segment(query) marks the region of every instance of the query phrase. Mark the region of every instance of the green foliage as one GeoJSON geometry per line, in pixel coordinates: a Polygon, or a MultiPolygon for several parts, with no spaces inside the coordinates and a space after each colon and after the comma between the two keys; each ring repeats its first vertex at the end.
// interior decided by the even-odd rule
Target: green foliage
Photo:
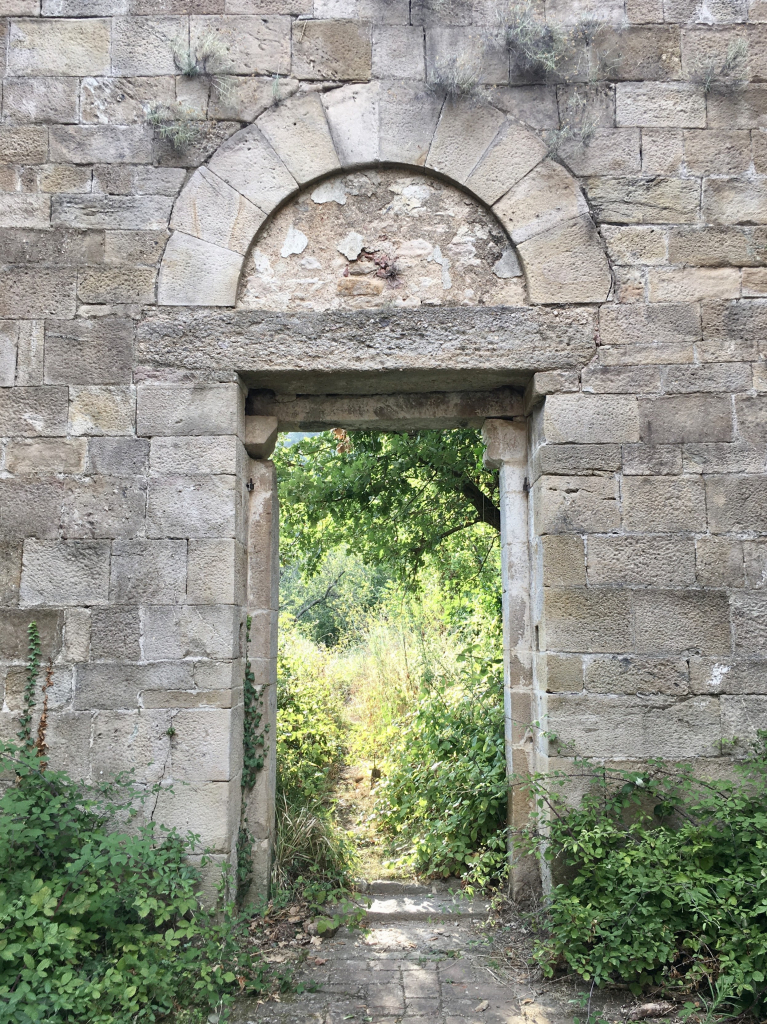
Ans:
{"type": "Polygon", "coordinates": [[[346,834],[335,824],[330,810],[317,803],[304,802],[295,798],[291,801],[281,794],[277,807],[274,858],[272,873],[272,882],[280,889],[302,888],[305,895],[309,894],[319,906],[330,898],[337,889],[343,889],[347,883],[355,858],[354,851],[346,834]]]}
{"type": "Polygon", "coordinates": [[[386,763],[378,800],[378,815],[382,828],[389,834],[393,849],[413,864],[420,875],[458,875],[481,885],[504,878],[506,871],[506,819],[507,793],[501,675],[499,661],[477,658],[466,652],[460,682],[443,677],[423,681],[420,698],[403,717],[386,763]]]}
{"type": "Polygon", "coordinates": [[[327,796],[332,782],[343,761],[345,724],[344,719],[344,693],[332,672],[332,657],[306,639],[285,619],[282,623],[278,670],[277,756],[279,789],[289,802],[306,803],[319,803],[327,796]]]}
{"type": "Polygon", "coordinates": [[[36,622],[31,622],[28,627],[28,655],[26,675],[26,683],[23,698],[23,710],[19,722],[19,730],[17,735],[22,747],[29,750],[34,746],[31,729],[32,718],[35,702],[36,686],[40,671],[41,645],[39,631],[36,622]]]}
{"type": "Polygon", "coordinates": [[[497,548],[500,517],[497,505],[498,474],[482,467],[483,446],[479,432],[471,430],[421,431],[410,434],[330,431],[305,438],[293,445],[280,444],[274,454],[280,485],[284,561],[299,563],[307,575],[312,575],[330,550],[342,546],[372,566],[383,566],[396,580],[412,585],[428,559],[444,571],[445,582],[455,589],[481,576],[493,551],[497,548]]]}
{"type": "Polygon", "coordinates": [[[577,769],[591,785],[579,808],[569,807],[564,796],[568,776],[537,777],[531,784],[539,814],[519,842],[524,852],[534,852],[545,837],[545,854],[570,875],[551,893],[549,909],[550,936],[539,943],[536,956],[548,976],[561,966],[598,985],[616,981],[627,983],[637,993],[648,984],[690,990],[709,987],[746,1007],[756,1007],[763,1016],[767,993],[767,736],[763,733],[756,748],[744,762],[735,766],[733,780],[697,780],[689,768],[654,761],[645,773],[610,771],[577,761],[577,769]]]}
{"type": "Polygon", "coordinates": [[[271,986],[267,967],[246,950],[246,921],[238,917],[230,903],[219,917],[202,907],[198,897],[199,876],[187,859],[195,851],[196,837],[140,821],[138,810],[147,792],[124,782],[94,790],[72,780],[63,772],[42,769],[35,751],[9,746],[0,748],[0,773],[14,773],[17,781],[0,797],[0,1022],[55,1024],[78,1020],[99,1024],[155,1020],[182,1002],[223,1009],[241,987],[257,995],[271,986]],[[117,820],[131,821],[130,832],[113,831],[117,820]]]}
{"type": "Polygon", "coordinates": [[[175,150],[181,150],[198,139],[202,129],[194,110],[179,103],[172,104],[154,103],[146,110],[145,121],[152,127],[159,138],[170,143],[171,147],[175,150]]]}
{"type": "MultiPolygon", "coordinates": [[[[268,724],[261,729],[263,700],[261,689],[255,685],[255,678],[250,660],[246,658],[243,686],[243,762],[242,785],[243,789],[251,789],[255,784],[258,773],[263,768],[265,761],[268,724]]],[[[247,643],[250,643],[251,617],[247,616],[247,643]]]]}

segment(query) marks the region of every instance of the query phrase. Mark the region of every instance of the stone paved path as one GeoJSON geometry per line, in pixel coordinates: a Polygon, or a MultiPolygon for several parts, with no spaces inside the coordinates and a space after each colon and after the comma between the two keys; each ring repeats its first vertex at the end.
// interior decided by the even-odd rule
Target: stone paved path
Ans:
{"type": "Polygon", "coordinates": [[[573,989],[536,980],[525,966],[523,952],[530,942],[520,925],[503,928],[488,927],[486,914],[478,918],[478,908],[437,900],[382,896],[372,905],[370,927],[361,931],[340,930],[336,936],[310,948],[309,958],[298,969],[298,979],[313,990],[287,996],[279,1003],[242,999],[232,1016],[233,1024],[295,1024],[300,1021],[315,1024],[396,1024],[400,1022],[431,1024],[573,1024],[573,989]]]}

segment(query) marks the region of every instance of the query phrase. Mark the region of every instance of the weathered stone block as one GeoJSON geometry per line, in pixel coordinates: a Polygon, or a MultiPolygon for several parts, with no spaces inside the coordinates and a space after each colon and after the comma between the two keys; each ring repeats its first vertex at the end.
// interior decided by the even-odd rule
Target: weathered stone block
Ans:
{"type": "Polygon", "coordinates": [[[751,181],[738,178],[706,178],[704,184],[702,208],[703,216],[708,222],[729,224],[767,224],[767,186],[760,181],[751,181]]]}
{"type": "Polygon", "coordinates": [[[90,19],[33,20],[11,21],[7,65],[10,75],[68,76],[108,75],[110,67],[110,19],[88,18],[90,19]]]}
{"type": "Polygon", "coordinates": [[[702,481],[667,477],[628,476],[622,480],[622,506],[624,527],[635,532],[704,532],[706,528],[706,506],[702,481]]]}
{"type": "Polygon", "coordinates": [[[114,540],[112,551],[109,598],[111,602],[122,604],[138,603],[143,604],[179,604],[186,600],[186,571],[187,545],[185,540],[121,540],[114,540]]]}
{"type": "MultiPolygon", "coordinates": [[[[498,37],[485,31],[480,27],[463,28],[442,24],[426,28],[426,77],[436,90],[444,93],[443,81],[446,76],[449,82],[456,65],[476,84],[487,85],[504,85],[510,81],[509,53],[498,37]]],[[[512,67],[512,80],[519,80],[512,67]]]]}
{"type": "Polygon", "coordinates": [[[670,263],[704,266],[719,266],[723,265],[740,266],[759,265],[764,258],[760,251],[764,243],[761,237],[757,237],[757,233],[765,229],[717,226],[692,227],[670,228],[668,235],[668,259],[670,263]]]}
{"type": "Polygon", "coordinates": [[[624,445],[622,450],[623,462],[623,472],[628,475],[677,475],[682,473],[682,451],[681,446],[667,445],[653,445],[638,444],[634,445],[624,445]]]}
{"type": "Polygon", "coordinates": [[[78,119],[78,80],[73,78],[49,78],[9,78],[3,85],[3,115],[17,122],[32,122],[38,124],[59,124],[76,123],[78,119]]]}
{"type": "MultiPolygon", "coordinates": [[[[290,69],[291,51],[290,27],[292,22],[289,17],[273,14],[273,7],[268,13],[260,16],[190,17],[190,40],[192,51],[204,35],[212,33],[219,38],[226,51],[226,61],[232,74],[238,75],[264,74],[287,75],[290,69]]],[[[316,24],[311,21],[302,24],[316,24]]]]}
{"type": "Polygon", "coordinates": [[[22,541],[18,540],[0,541],[0,605],[6,606],[18,604],[22,562],[22,541]]]}
{"type": "Polygon", "coordinates": [[[599,220],[614,223],[691,223],[697,221],[700,199],[700,184],[698,180],[667,177],[633,178],[590,177],[585,183],[587,194],[599,220]]]}
{"type": "Polygon", "coordinates": [[[186,35],[187,23],[180,18],[166,17],[115,17],[112,23],[112,74],[118,76],[150,76],[173,75],[177,72],[174,60],[174,45],[178,46],[186,35]]]}
{"type": "Polygon", "coordinates": [[[524,178],[547,154],[547,149],[538,137],[528,129],[509,121],[501,127],[491,144],[467,179],[466,185],[485,202],[489,204],[494,203],[504,195],[512,185],[524,178]]]}
{"type": "Polygon", "coordinates": [[[739,129],[755,129],[767,126],[767,87],[763,84],[749,84],[740,89],[713,89],[709,95],[707,103],[708,124],[710,128],[739,129]]]}
{"type": "Polygon", "coordinates": [[[673,444],[700,441],[732,441],[735,437],[731,398],[705,395],[689,395],[640,401],[640,418],[641,440],[648,444],[673,444]]]}
{"type": "Polygon", "coordinates": [[[363,22],[324,20],[295,22],[293,28],[293,43],[292,74],[300,79],[317,80],[327,79],[334,80],[366,81],[370,79],[372,68],[371,26],[363,22]]]}
{"type": "Polygon", "coordinates": [[[690,592],[636,593],[634,597],[636,642],[636,649],[641,652],[654,653],[698,653],[709,655],[730,653],[732,645],[730,630],[729,603],[727,595],[713,592],[700,593],[690,592]]]}
{"type": "Polygon", "coordinates": [[[87,125],[134,125],[146,130],[146,111],[153,104],[173,104],[176,100],[175,81],[169,76],[145,78],[107,78],[89,77],[82,80],[80,95],[80,121],[87,125]]]}
{"type": "Polygon", "coordinates": [[[767,297],[767,269],[763,268],[744,268],[742,272],[741,293],[744,297],[767,297]]]}
{"type": "Polygon", "coordinates": [[[0,228],[19,228],[44,229],[50,226],[50,197],[46,195],[16,195],[0,194],[0,228]]]}
{"type": "Polygon", "coordinates": [[[178,168],[119,164],[106,164],[93,167],[93,192],[117,195],[163,195],[175,197],[184,182],[186,175],[183,169],[178,168]]]}
{"type": "Polygon", "coordinates": [[[66,434],[66,420],[68,399],[66,387],[36,387],[32,388],[15,387],[0,390],[0,436],[61,436],[66,434]]]}
{"type": "Polygon", "coordinates": [[[683,451],[683,466],[686,473],[716,474],[727,473],[758,473],[763,471],[767,457],[767,446],[763,444],[751,444],[747,442],[733,442],[735,443],[685,444],[683,451]]]}
{"type": "Polygon", "coordinates": [[[732,617],[734,644],[734,650],[736,654],[752,654],[760,656],[764,656],[764,639],[767,626],[767,594],[751,592],[733,594],[732,603],[732,617]]]}
{"type": "Polygon", "coordinates": [[[298,183],[303,183],[335,170],[341,170],[320,96],[316,93],[302,94],[266,111],[258,120],[258,127],[298,183]]]}
{"type": "Polygon", "coordinates": [[[240,782],[238,778],[232,782],[213,782],[161,790],[158,798],[154,817],[175,828],[182,834],[192,831],[200,836],[200,846],[230,854],[240,821],[241,791],[240,782]]]}
{"type": "Polygon", "coordinates": [[[749,588],[760,589],[767,587],[767,539],[760,539],[756,540],[747,540],[742,543],[746,584],[749,588]]]}
{"type": "Polygon", "coordinates": [[[591,657],[586,660],[586,691],[593,693],[636,695],[662,694],[673,696],[685,696],[689,691],[689,673],[686,659],[635,657],[622,656],[618,657],[591,657]]]}
{"type": "Polygon", "coordinates": [[[738,436],[742,439],[754,442],[767,442],[767,396],[759,396],[754,397],[740,396],[735,398],[735,406],[738,428],[738,436]]]}
{"type": "Polygon", "coordinates": [[[13,539],[24,537],[34,537],[46,539],[54,539],[58,537],[64,486],[62,481],[49,479],[44,481],[9,479],[4,480],[0,495],[0,532],[4,538],[13,539]]]}
{"type": "Polygon", "coordinates": [[[670,696],[640,697],[623,697],[591,695],[564,695],[549,698],[549,726],[565,744],[572,747],[579,755],[616,759],[633,758],[643,763],[649,757],[667,756],[670,749],[676,758],[713,757],[719,753],[720,727],[719,700],[707,696],[693,697],[677,702],[670,696]]]}
{"type": "Polygon", "coordinates": [[[744,555],[742,542],[736,540],[714,536],[708,536],[696,539],[696,573],[697,581],[701,586],[712,587],[742,587],[744,583],[744,555]]]}
{"type": "Polygon", "coordinates": [[[741,277],[739,269],[729,267],[705,268],[687,267],[685,268],[658,268],[650,270],[648,274],[648,294],[650,302],[694,302],[706,299],[726,299],[739,298],[741,289],[741,277]]]}
{"type": "Polygon", "coordinates": [[[47,742],[49,750],[49,764],[53,769],[65,771],[74,779],[86,779],[89,774],[89,760],[92,717],[89,713],[67,712],[60,711],[49,716],[47,735],[47,742]]]}
{"type": "Polygon", "coordinates": [[[544,444],[537,448],[532,459],[533,479],[537,479],[540,474],[574,476],[581,474],[616,472],[621,469],[621,446],[617,444],[544,444]]]}
{"type": "Polygon", "coordinates": [[[555,534],[542,537],[541,542],[543,560],[542,569],[543,586],[563,587],[586,586],[586,562],[583,537],[565,534],[555,534]]]}
{"type": "Polygon", "coordinates": [[[353,86],[323,94],[322,100],[338,157],[343,168],[377,161],[379,157],[379,82],[353,86]]]}
{"type": "Polygon", "coordinates": [[[622,394],[635,395],[656,393],[662,391],[661,368],[657,366],[623,366],[591,364],[582,371],[582,389],[587,394],[622,394]]]}
{"type": "Polygon", "coordinates": [[[764,342],[767,325],[767,304],[758,300],[743,300],[739,302],[704,302],[701,308],[703,336],[698,348],[703,360],[707,362],[741,360],[748,361],[759,358],[760,349],[764,342]]]}
{"type": "Polygon", "coordinates": [[[108,779],[120,771],[135,770],[135,780],[139,783],[154,783],[162,778],[169,759],[170,738],[167,733],[171,720],[169,711],[108,711],[99,712],[94,721],[90,753],[91,773],[94,781],[108,779]]]}
{"type": "Polygon", "coordinates": [[[518,253],[526,274],[530,302],[539,304],[596,303],[605,301],[613,284],[608,262],[591,217],[585,216],[559,223],[519,244],[518,253]]]}
{"type": "Polygon", "coordinates": [[[153,437],[151,443],[151,473],[158,475],[235,474],[238,469],[238,439],[234,435],[228,436],[153,437]]]}
{"type": "Polygon", "coordinates": [[[767,723],[767,696],[725,696],[721,698],[722,710],[722,731],[726,737],[737,737],[741,744],[757,742],[760,731],[764,730],[767,723]]]}
{"type": "Polygon", "coordinates": [[[209,478],[201,477],[172,477],[150,481],[147,508],[147,534],[151,537],[189,537],[193,538],[216,537],[235,537],[237,530],[237,505],[242,500],[236,478],[229,476],[214,476],[209,478]]]}
{"type": "Polygon", "coordinates": [[[709,529],[715,533],[736,532],[740,533],[751,532],[758,534],[763,532],[767,514],[767,478],[763,475],[738,477],[722,475],[706,477],[705,482],[709,529]]]}
{"type": "Polygon", "coordinates": [[[163,606],[151,605],[144,610],[144,655],[147,660],[175,660],[199,657],[223,660],[239,656],[240,609],[233,606],[163,606]]]}
{"type": "Polygon", "coordinates": [[[604,128],[595,130],[590,140],[585,144],[578,138],[566,140],[559,149],[559,155],[573,172],[579,176],[600,175],[630,175],[639,173],[642,163],[640,155],[640,130],[636,128],[604,128]]]}
{"type": "Polygon", "coordinates": [[[175,734],[172,745],[171,768],[173,778],[192,782],[225,781],[241,773],[241,744],[242,722],[242,709],[183,709],[173,716],[175,734]]]}
{"type": "MultiPolygon", "coordinates": [[[[176,692],[194,688],[192,663],[186,662],[163,662],[151,664],[134,665],[117,662],[81,665],[76,668],[74,705],[76,710],[132,710],[138,708],[141,696],[146,691],[176,692]]],[[[102,609],[106,614],[113,609],[102,609]]]]}
{"type": "MultiPolygon", "coordinates": [[[[511,189],[493,208],[517,244],[563,221],[569,221],[587,213],[588,209],[576,179],[563,167],[551,160],[544,160],[511,189]]],[[[464,135],[469,127],[468,121],[463,128],[464,135]]]]}
{"type": "Polygon", "coordinates": [[[546,692],[550,693],[563,692],[582,692],[584,681],[584,669],[583,660],[580,656],[548,654],[538,656],[538,676],[546,692]]]}
{"type": "Polygon", "coordinates": [[[15,230],[11,229],[4,231],[0,243],[0,262],[7,264],[42,264],[77,265],[102,262],[104,250],[104,232],[93,231],[84,233],[50,228],[44,231],[15,230]]]}
{"type": "Polygon", "coordinates": [[[684,304],[654,305],[637,304],[617,305],[608,304],[601,307],[599,316],[601,343],[608,346],[633,345],[647,345],[658,346],[661,350],[667,346],[682,343],[690,346],[701,339],[700,313],[696,306],[684,304]]]}
{"type": "Polygon", "coordinates": [[[683,129],[667,128],[665,129],[642,129],[642,170],[644,174],[674,175],[679,174],[684,160],[683,143],[683,129]]]}
{"type": "Polygon", "coordinates": [[[0,127],[0,160],[5,163],[41,164],[45,163],[48,157],[48,128],[32,125],[19,127],[0,127]]]}
{"type": "Polygon", "coordinates": [[[80,230],[99,229],[160,230],[167,227],[173,200],[164,196],[57,196],[53,197],[52,225],[73,228],[80,230]]]}
{"type": "MultiPolygon", "coordinates": [[[[634,83],[661,80],[680,77],[681,68],[680,33],[677,27],[657,25],[652,27],[623,27],[616,29],[601,29],[597,38],[597,45],[605,57],[610,69],[610,79],[634,83]]],[[[642,20],[656,20],[648,18],[642,20]]]]}
{"type": "Polygon", "coordinates": [[[632,396],[599,396],[584,394],[550,395],[545,402],[543,425],[546,440],[555,443],[634,442],[639,440],[639,423],[637,399],[632,396]]]}
{"type": "Polygon", "coordinates": [[[591,532],[607,532],[618,529],[620,525],[620,514],[617,495],[617,484],[613,477],[544,477],[536,482],[533,492],[533,506],[536,533],[565,533],[580,530],[591,532]]]}
{"type": "Polygon", "coordinates": [[[663,381],[665,391],[670,394],[717,392],[742,392],[751,390],[752,376],[750,363],[730,362],[694,365],[670,366],[663,368],[663,381]]]}
{"type": "Polygon", "coordinates": [[[154,304],[157,271],[154,267],[123,266],[119,267],[103,267],[89,268],[78,275],[78,300],[82,303],[90,303],[103,305],[136,304],[154,304]]]}
{"type": "Polygon", "coordinates": [[[32,320],[48,317],[74,317],[76,305],[76,284],[77,268],[68,266],[58,267],[23,266],[0,266],[0,317],[20,318],[32,320]]]}
{"type": "Polygon", "coordinates": [[[243,258],[241,254],[180,232],[174,232],[168,242],[160,269],[158,283],[158,305],[189,305],[234,306],[243,258]]]}
{"type": "Polygon", "coordinates": [[[603,536],[593,535],[588,537],[587,556],[588,581],[590,586],[639,586],[674,587],[695,586],[695,547],[692,539],[663,536],[603,536]]]}
{"type": "Polygon", "coordinates": [[[70,386],[69,391],[70,400],[69,409],[69,433],[76,435],[116,435],[133,433],[135,426],[135,389],[131,386],[70,386]]]}
{"type": "Polygon", "coordinates": [[[146,483],[143,478],[87,477],[79,480],[69,478],[65,483],[65,491],[61,516],[61,526],[65,537],[132,537],[143,531],[146,502],[146,483]]]}
{"type": "Polygon", "coordinates": [[[217,150],[208,168],[266,213],[270,212],[285,198],[298,188],[297,183],[286,167],[265,139],[257,127],[253,125],[237,133],[230,140],[217,150]]]}
{"type": "Polygon", "coordinates": [[[684,140],[685,162],[690,173],[700,175],[745,174],[751,162],[751,141],[749,132],[742,130],[709,130],[702,131],[684,131],[684,140]]]}
{"type": "Polygon", "coordinates": [[[20,598],[23,603],[29,605],[49,604],[56,605],[105,604],[108,596],[110,544],[106,541],[47,541],[28,539],[24,545],[20,598]]]}
{"type": "Polygon", "coordinates": [[[8,472],[16,475],[25,474],[50,475],[83,473],[86,467],[87,443],[84,439],[36,438],[27,440],[9,439],[6,450],[5,467],[8,472]]]}
{"type": "Polygon", "coordinates": [[[372,75],[376,78],[421,80],[425,79],[424,34],[421,26],[401,25],[374,25],[372,43],[372,75]]]}
{"type": "Polygon", "coordinates": [[[168,237],[167,231],[136,231],[110,230],[103,233],[104,243],[104,260],[108,263],[127,263],[156,265],[162,257],[168,237]]]}
{"type": "MultiPolygon", "coordinates": [[[[206,167],[198,169],[179,197],[173,209],[170,227],[186,234],[245,255],[258,229],[265,220],[265,214],[206,167]]],[[[314,99],[319,105],[319,97],[314,99]]]]}
{"type": "Polygon", "coordinates": [[[45,383],[50,384],[118,384],[131,382],[133,366],[133,324],[131,320],[108,317],[100,317],[90,320],[47,321],[45,339],[45,383]]]}
{"type": "Polygon", "coordinates": [[[112,607],[110,608],[94,608],[91,617],[91,656],[94,661],[113,660],[122,660],[135,661],[141,658],[141,647],[140,643],[141,627],[138,607],[112,607]]]}
{"type": "Polygon", "coordinates": [[[706,128],[706,103],[702,87],[682,82],[626,82],[616,85],[616,124],[623,127],[636,126],[652,128],[674,127],[679,128],[706,128]]]}
{"type": "Polygon", "coordinates": [[[3,609],[0,613],[0,655],[4,660],[25,663],[28,656],[28,626],[33,621],[37,623],[40,636],[42,660],[55,659],[60,653],[62,646],[64,619],[64,612],[59,610],[40,609],[36,610],[24,609],[3,609]]]}
{"type": "Polygon", "coordinates": [[[149,436],[201,435],[239,435],[243,434],[244,408],[244,397],[238,384],[219,384],[183,385],[145,384],[138,386],[138,434],[149,436]]]}
{"type": "Polygon", "coordinates": [[[190,604],[243,604],[245,599],[246,558],[244,548],[233,539],[217,540],[190,540],[188,547],[187,582],[187,599],[190,604]]]}
{"type": "Polygon", "coordinates": [[[631,649],[632,638],[631,596],[627,591],[574,589],[564,590],[546,588],[544,592],[542,620],[540,630],[542,647],[548,651],[577,652],[620,652],[631,649]]]}
{"type": "Polygon", "coordinates": [[[252,459],[268,459],[274,450],[277,441],[279,429],[279,419],[275,416],[246,416],[245,425],[244,446],[247,453],[252,459]]]}

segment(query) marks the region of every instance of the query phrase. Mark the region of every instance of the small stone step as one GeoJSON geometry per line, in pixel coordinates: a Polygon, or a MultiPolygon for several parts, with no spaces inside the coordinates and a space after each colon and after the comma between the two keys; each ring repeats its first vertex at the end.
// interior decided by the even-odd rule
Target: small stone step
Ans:
{"type": "Polygon", "coordinates": [[[375,880],[369,883],[367,891],[370,895],[377,896],[398,896],[398,895],[415,897],[422,896],[429,896],[432,892],[432,887],[397,879],[390,880],[375,880]]]}
{"type": "Polygon", "coordinates": [[[489,902],[439,896],[393,896],[388,898],[374,898],[366,914],[368,924],[382,924],[395,921],[433,921],[454,919],[481,918],[486,916],[489,910],[489,902]]]}

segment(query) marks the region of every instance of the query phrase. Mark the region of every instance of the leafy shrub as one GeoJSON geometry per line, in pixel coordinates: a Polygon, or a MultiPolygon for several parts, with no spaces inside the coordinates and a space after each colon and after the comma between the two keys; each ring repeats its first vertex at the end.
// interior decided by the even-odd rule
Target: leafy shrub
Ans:
{"type": "Polygon", "coordinates": [[[548,909],[550,936],[540,942],[535,955],[548,976],[561,966],[598,985],[616,981],[627,982],[635,994],[649,984],[692,991],[700,987],[726,993],[742,1007],[755,1006],[763,1013],[767,992],[767,736],[762,733],[758,747],[737,769],[733,781],[695,779],[690,769],[654,761],[646,773],[607,771],[579,762],[592,787],[578,808],[570,808],[553,784],[567,785],[567,776],[541,777],[532,782],[540,816],[521,840],[522,849],[532,853],[546,838],[546,856],[562,863],[570,878],[553,888],[548,909]]]}
{"type": "Polygon", "coordinates": [[[328,793],[332,782],[343,761],[344,745],[344,693],[332,671],[332,657],[302,636],[286,618],[282,622],[278,670],[277,758],[279,791],[291,802],[320,802],[328,793]]]}
{"type": "Polygon", "coordinates": [[[0,747],[0,772],[15,779],[0,799],[0,1021],[21,1024],[79,1021],[100,1022],[154,1021],[178,1004],[198,1003],[222,1009],[240,989],[260,994],[272,985],[265,966],[246,952],[246,920],[238,917],[230,903],[219,918],[201,905],[198,895],[201,880],[187,859],[195,850],[196,838],[151,823],[138,824],[137,807],[146,793],[124,782],[94,790],[72,780],[64,772],[43,769],[34,748],[0,747]],[[131,821],[131,832],[113,830],[118,818],[131,821]]]}
{"type": "Polygon", "coordinates": [[[506,871],[506,818],[507,796],[502,689],[499,663],[487,659],[475,664],[468,654],[464,661],[465,673],[460,684],[445,677],[425,686],[413,709],[404,716],[396,733],[379,793],[378,816],[382,827],[390,836],[393,849],[416,866],[418,873],[426,875],[459,875],[481,884],[502,878],[506,871]]]}

